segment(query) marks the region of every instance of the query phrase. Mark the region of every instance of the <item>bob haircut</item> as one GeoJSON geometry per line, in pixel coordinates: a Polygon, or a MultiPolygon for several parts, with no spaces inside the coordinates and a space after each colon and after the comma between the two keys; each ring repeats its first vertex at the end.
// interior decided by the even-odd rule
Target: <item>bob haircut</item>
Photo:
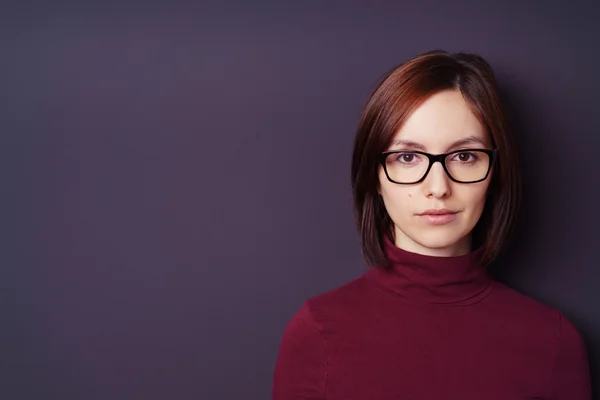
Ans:
{"type": "Polygon", "coordinates": [[[354,142],[351,172],[351,178],[354,206],[354,216],[362,243],[362,254],[369,266],[385,268],[389,267],[383,248],[383,234],[387,234],[393,243],[395,239],[392,221],[378,192],[379,180],[378,156],[390,146],[391,141],[411,113],[433,94],[447,90],[457,90],[461,92],[475,116],[486,130],[494,148],[499,152],[494,166],[483,212],[472,232],[472,245],[474,249],[483,246],[481,262],[485,267],[497,257],[513,230],[521,199],[521,181],[516,148],[508,127],[506,115],[502,105],[494,73],[487,61],[479,55],[470,53],[451,53],[441,50],[433,50],[419,55],[395,67],[381,78],[370,95],[361,115],[354,142]]]}

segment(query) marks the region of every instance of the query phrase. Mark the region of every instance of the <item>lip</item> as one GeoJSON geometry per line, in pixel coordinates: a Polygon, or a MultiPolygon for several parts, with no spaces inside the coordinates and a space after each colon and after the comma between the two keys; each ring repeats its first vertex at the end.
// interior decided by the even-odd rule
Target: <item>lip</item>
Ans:
{"type": "Polygon", "coordinates": [[[435,225],[440,225],[448,223],[452,221],[456,218],[457,211],[447,210],[449,209],[431,209],[426,211],[423,213],[419,214],[419,217],[426,222],[435,225]]]}
{"type": "Polygon", "coordinates": [[[429,209],[418,215],[438,215],[455,214],[458,212],[447,209],[429,209]]]}

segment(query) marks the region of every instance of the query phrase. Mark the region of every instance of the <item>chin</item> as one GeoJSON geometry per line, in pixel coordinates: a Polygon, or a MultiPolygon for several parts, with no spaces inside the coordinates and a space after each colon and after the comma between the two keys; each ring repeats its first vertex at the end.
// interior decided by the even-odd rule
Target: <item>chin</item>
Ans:
{"type": "Polygon", "coordinates": [[[465,235],[461,235],[462,231],[458,230],[455,227],[450,229],[437,229],[436,231],[424,232],[417,232],[413,235],[409,235],[409,238],[421,246],[431,249],[448,249],[457,246],[465,237],[465,235]]]}
{"type": "Polygon", "coordinates": [[[407,249],[412,248],[418,251],[417,248],[432,250],[436,252],[447,250],[453,254],[457,248],[462,246],[464,240],[468,240],[467,237],[470,231],[465,224],[449,224],[441,226],[432,226],[412,225],[406,224],[406,230],[402,230],[398,224],[395,227],[396,238],[400,238],[400,241],[405,243],[407,249]]]}
{"type": "Polygon", "coordinates": [[[431,249],[442,249],[451,248],[457,245],[459,241],[459,238],[453,239],[455,238],[450,238],[444,237],[446,238],[435,239],[437,238],[416,238],[415,242],[416,242],[422,246],[431,249]]]}

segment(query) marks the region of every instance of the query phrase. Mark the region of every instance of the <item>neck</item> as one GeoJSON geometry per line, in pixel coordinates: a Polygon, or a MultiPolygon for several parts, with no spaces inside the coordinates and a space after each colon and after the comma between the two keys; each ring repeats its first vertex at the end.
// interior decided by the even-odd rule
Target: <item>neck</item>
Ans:
{"type": "Polygon", "coordinates": [[[493,280],[486,270],[479,262],[484,247],[460,255],[452,256],[437,256],[412,252],[398,247],[385,234],[383,246],[389,265],[371,268],[365,276],[378,285],[413,303],[417,303],[433,305],[464,305],[479,301],[491,290],[493,280]]]}

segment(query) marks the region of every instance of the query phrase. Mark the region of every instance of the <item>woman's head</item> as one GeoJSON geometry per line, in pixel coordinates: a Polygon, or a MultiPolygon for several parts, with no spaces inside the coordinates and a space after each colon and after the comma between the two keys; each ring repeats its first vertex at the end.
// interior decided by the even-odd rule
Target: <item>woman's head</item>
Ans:
{"type": "Polygon", "coordinates": [[[352,182],[356,218],[362,241],[363,255],[371,266],[387,265],[383,251],[383,234],[387,234],[400,247],[416,253],[444,256],[464,254],[474,247],[484,246],[483,262],[487,264],[498,254],[512,228],[520,197],[520,181],[514,144],[510,135],[492,69],[482,57],[474,54],[451,54],[441,51],[433,51],[418,56],[395,68],[383,78],[372,93],[362,114],[355,140],[352,168],[352,182]],[[434,217],[422,215],[429,210],[448,210],[452,215],[434,217]],[[447,156],[432,157],[441,153],[447,156]]]}

